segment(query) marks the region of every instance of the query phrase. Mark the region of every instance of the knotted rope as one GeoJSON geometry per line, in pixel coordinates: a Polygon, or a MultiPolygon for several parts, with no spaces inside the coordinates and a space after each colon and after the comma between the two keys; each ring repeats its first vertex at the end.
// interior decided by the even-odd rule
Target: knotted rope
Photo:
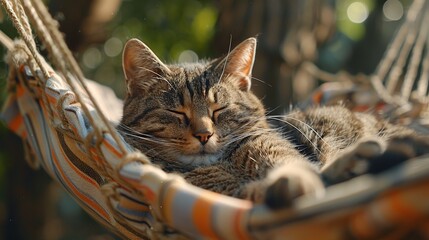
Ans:
{"type": "MultiPolygon", "coordinates": [[[[44,5],[39,0],[1,0],[2,4],[11,19],[21,38],[23,39],[31,53],[31,57],[34,58],[45,79],[47,79],[51,76],[42,58],[38,53],[29,22],[28,17],[29,17],[41,40],[48,51],[54,65],[56,69],[60,71],[74,93],[78,102],[83,103],[83,99],[78,90],[77,82],[87,95],[91,102],[107,129],[107,132],[112,136],[124,157],[128,152],[124,144],[121,140],[119,135],[103,113],[85,83],[85,79],[83,74],[72,54],[65,42],[63,37],[57,28],[58,24],[51,16],[44,5]],[[69,74],[75,77],[72,79],[69,74]]],[[[103,131],[96,123],[88,108],[85,104],[81,104],[82,109],[88,118],[93,127],[98,139],[101,139],[103,131]]],[[[5,39],[5,44],[7,48],[12,48],[9,40],[5,39]]],[[[4,34],[1,34],[0,39],[4,37],[4,34]]]]}

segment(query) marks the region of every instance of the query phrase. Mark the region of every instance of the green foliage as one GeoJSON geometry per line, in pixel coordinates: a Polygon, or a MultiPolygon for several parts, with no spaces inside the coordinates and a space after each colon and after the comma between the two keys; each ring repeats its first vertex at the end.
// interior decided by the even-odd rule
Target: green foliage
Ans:
{"type": "Polygon", "coordinates": [[[182,0],[173,1],[161,0],[155,1],[123,1],[120,9],[114,20],[109,27],[110,37],[104,45],[96,46],[87,50],[82,56],[82,65],[88,77],[107,85],[115,89],[119,96],[123,95],[123,77],[121,65],[121,52],[113,48],[121,49],[127,40],[131,38],[138,38],[143,41],[163,60],[167,62],[177,62],[182,51],[189,50],[194,51],[198,56],[205,57],[210,55],[210,50],[208,44],[214,34],[217,17],[217,9],[212,5],[212,1],[182,0]],[[113,45],[109,47],[105,45],[110,41],[113,45]]]}

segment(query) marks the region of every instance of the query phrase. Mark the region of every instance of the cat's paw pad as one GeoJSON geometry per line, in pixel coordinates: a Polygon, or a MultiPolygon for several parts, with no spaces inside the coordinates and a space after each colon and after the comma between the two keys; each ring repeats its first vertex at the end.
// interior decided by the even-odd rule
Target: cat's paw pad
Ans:
{"type": "Polygon", "coordinates": [[[374,140],[369,140],[358,143],[356,146],[349,154],[350,154],[349,158],[353,159],[353,157],[357,159],[370,159],[378,156],[382,154],[384,150],[384,146],[383,145],[380,141],[374,140]]]}
{"type": "Polygon", "coordinates": [[[304,194],[304,190],[301,185],[296,181],[292,181],[286,177],[281,177],[272,184],[267,188],[265,201],[266,205],[273,209],[276,209],[290,206],[292,204],[292,200],[304,194]]]}
{"type": "Polygon", "coordinates": [[[316,173],[309,173],[301,175],[297,174],[287,174],[280,176],[271,183],[267,188],[265,194],[265,204],[272,209],[276,209],[288,207],[292,205],[294,199],[298,197],[306,194],[320,192],[324,190],[323,185],[319,177],[316,173]]]}

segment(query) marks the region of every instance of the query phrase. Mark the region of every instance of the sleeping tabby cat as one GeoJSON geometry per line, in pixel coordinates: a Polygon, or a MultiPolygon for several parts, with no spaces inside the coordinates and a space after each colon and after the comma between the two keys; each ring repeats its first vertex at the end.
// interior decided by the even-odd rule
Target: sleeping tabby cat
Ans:
{"type": "Polygon", "coordinates": [[[354,113],[340,106],[315,108],[304,111],[296,111],[281,117],[267,117],[262,103],[250,90],[252,69],[255,57],[256,39],[249,38],[232,50],[226,57],[210,61],[202,61],[193,63],[165,65],[145,44],[136,39],[129,40],[125,47],[123,55],[123,65],[127,87],[127,94],[124,104],[124,114],[119,129],[128,143],[148,156],[165,171],[181,173],[188,182],[203,188],[232,196],[266,203],[273,208],[289,206],[292,199],[303,194],[323,192],[325,186],[321,179],[321,170],[325,168],[344,179],[360,173],[354,169],[360,160],[367,164],[365,171],[378,171],[379,165],[392,165],[408,158],[428,152],[428,140],[418,136],[413,131],[381,121],[370,115],[361,113],[354,113]],[[338,158],[346,164],[333,165],[338,158]]]}

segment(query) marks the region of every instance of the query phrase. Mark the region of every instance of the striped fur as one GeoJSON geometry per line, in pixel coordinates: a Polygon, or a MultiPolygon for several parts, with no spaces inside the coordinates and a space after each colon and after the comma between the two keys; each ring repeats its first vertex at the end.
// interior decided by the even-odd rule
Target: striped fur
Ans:
{"type": "Polygon", "coordinates": [[[128,90],[124,105],[124,113],[119,129],[128,143],[148,155],[154,163],[159,164],[165,171],[182,173],[187,181],[197,186],[217,192],[258,202],[266,201],[271,207],[282,207],[289,204],[289,200],[305,193],[323,192],[324,187],[320,175],[320,169],[343,157],[344,154],[353,155],[356,144],[366,139],[374,141],[383,151],[386,147],[385,141],[392,137],[415,136],[412,131],[382,122],[369,115],[353,113],[342,107],[316,108],[306,112],[296,111],[283,117],[274,118],[276,128],[270,127],[262,104],[250,90],[252,69],[255,55],[256,40],[252,38],[240,44],[225,57],[217,60],[176,65],[164,65],[148,47],[138,40],[133,39],[128,42],[124,50],[123,61],[128,90]]]}

